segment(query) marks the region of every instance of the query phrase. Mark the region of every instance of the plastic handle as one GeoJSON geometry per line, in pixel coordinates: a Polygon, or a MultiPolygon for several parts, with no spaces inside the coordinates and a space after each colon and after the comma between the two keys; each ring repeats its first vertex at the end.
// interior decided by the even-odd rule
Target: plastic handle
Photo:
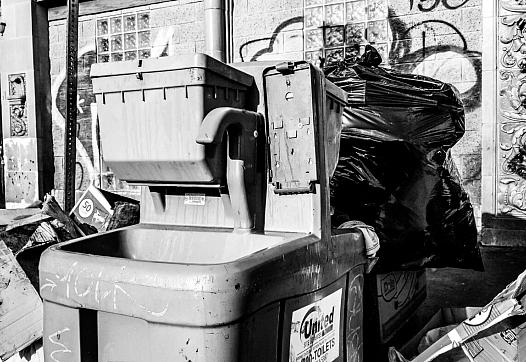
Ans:
{"type": "Polygon", "coordinates": [[[196,142],[200,144],[217,144],[221,143],[227,128],[232,125],[238,125],[245,128],[257,129],[257,122],[259,115],[258,113],[249,111],[226,107],[221,107],[212,110],[207,114],[202,123],[197,137],[196,142]]]}
{"type": "Polygon", "coordinates": [[[227,182],[230,193],[230,198],[234,216],[234,230],[249,230],[253,228],[253,221],[248,203],[246,189],[244,179],[244,161],[240,160],[232,160],[229,156],[227,159],[227,182]]]}

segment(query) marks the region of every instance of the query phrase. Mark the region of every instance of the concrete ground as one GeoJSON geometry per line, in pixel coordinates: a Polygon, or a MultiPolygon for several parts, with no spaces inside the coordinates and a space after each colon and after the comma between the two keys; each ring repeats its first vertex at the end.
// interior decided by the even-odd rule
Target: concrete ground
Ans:
{"type": "Polygon", "coordinates": [[[526,248],[492,247],[485,247],[481,249],[485,270],[484,272],[448,268],[444,269],[428,270],[427,275],[428,285],[427,290],[428,296],[425,307],[431,309],[441,306],[467,306],[469,302],[473,306],[483,306],[518,276],[522,272],[526,269],[526,248]]]}

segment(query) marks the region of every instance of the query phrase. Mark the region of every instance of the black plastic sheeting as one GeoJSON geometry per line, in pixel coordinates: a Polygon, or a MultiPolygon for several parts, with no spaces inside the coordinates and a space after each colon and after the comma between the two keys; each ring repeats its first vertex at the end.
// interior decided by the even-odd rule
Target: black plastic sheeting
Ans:
{"type": "Polygon", "coordinates": [[[349,92],[350,106],[344,110],[344,124],[342,132],[339,163],[331,181],[331,204],[334,209],[332,224],[336,227],[347,220],[359,220],[374,227],[380,238],[379,266],[381,270],[397,270],[406,268],[431,267],[455,267],[479,270],[483,268],[477,241],[477,231],[472,207],[467,194],[462,187],[459,175],[448,151],[464,134],[464,110],[457,91],[452,86],[427,77],[409,74],[402,74],[378,67],[355,64],[325,69],[327,78],[349,92]]]}

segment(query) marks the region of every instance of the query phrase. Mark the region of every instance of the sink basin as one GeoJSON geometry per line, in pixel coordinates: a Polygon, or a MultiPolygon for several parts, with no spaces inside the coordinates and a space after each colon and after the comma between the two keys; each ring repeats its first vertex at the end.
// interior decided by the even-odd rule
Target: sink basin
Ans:
{"type": "Polygon", "coordinates": [[[255,253],[303,236],[303,234],[289,233],[269,233],[263,234],[233,233],[231,229],[191,228],[177,228],[145,225],[141,225],[86,237],[59,247],[63,250],[71,252],[152,262],[191,264],[218,264],[231,262],[255,253]]]}

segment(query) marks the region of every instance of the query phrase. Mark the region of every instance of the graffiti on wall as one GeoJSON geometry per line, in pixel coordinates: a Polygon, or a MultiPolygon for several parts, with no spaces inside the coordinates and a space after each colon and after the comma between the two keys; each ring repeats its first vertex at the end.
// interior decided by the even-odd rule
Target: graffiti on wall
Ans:
{"type": "Polygon", "coordinates": [[[404,72],[426,75],[450,83],[456,83],[467,111],[477,108],[480,104],[482,76],[481,52],[470,49],[468,42],[465,37],[455,24],[438,19],[431,19],[418,22],[408,27],[395,13],[393,9],[389,9],[389,22],[392,35],[392,39],[389,55],[390,63],[394,68],[404,72]],[[440,35],[431,34],[425,29],[433,29],[434,26],[441,27],[442,31],[447,31],[451,43],[440,43],[439,39],[440,35]],[[419,34],[419,38],[415,39],[411,34],[419,34]],[[426,46],[426,38],[432,44],[426,46]],[[414,43],[423,44],[419,48],[414,43]],[[459,74],[461,69],[464,74],[459,74]],[[463,80],[459,83],[459,79],[463,80]]]}
{"type": "MultiPolygon", "coordinates": [[[[388,7],[384,20],[387,20],[389,36],[389,51],[387,55],[389,65],[398,70],[404,72],[426,75],[450,83],[454,83],[459,90],[467,112],[472,111],[480,106],[480,99],[482,75],[481,54],[479,50],[471,48],[468,40],[459,28],[460,24],[440,19],[438,13],[435,18],[430,13],[441,5],[448,10],[459,10],[469,4],[470,0],[408,0],[409,10],[426,13],[425,20],[414,22],[406,21],[406,17],[397,15],[397,8],[393,6],[388,7]],[[448,37],[441,38],[444,33],[448,37]],[[462,75],[458,74],[462,69],[462,75]]],[[[304,22],[304,17],[294,17],[283,22],[276,27],[270,36],[256,38],[241,44],[238,49],[238,55],[242,61],[251,61],[272,59],[269,55],[277,52],[276,44],[282,35],[286,33],[292,25],[304,22]]],[[[320,26],[323,33],[323,48],[333,47],[328,30],[350,24],[332,24],[320,26]]],[[[363,34],[358,36],[347,29],[341,36],[341,41],[347,44],[352,39],[344,37],[354,36],[362,40],[363,34]]],[[[375,19],[375,24],[381,20],[375,19]]]]}
{"type": "MultiPolygon", "coordinates": [[[[267,60],[290,60],[287,45],[278,43],[299,26],[303,25],[300,57],[316,64],[316,58],[309,54],[321,54],[325,62],[329,63],[328,53],[334,54],[337,47],[340,54],[352,57],[352,49],[356,44],[363,45],[369,43],[376,47],[384,59],[383,64],[401,72],[424,75],[452,84],[458,89],[466,110],[466,135],[454,149],[454,156],[478,218],[481,201],[481,153],[479,124],[481,117],[482,69],[482,44],[481,7],[480,2],[472,0],[375,0],[335,2],[333,1],[305,1],[303,16],[278,22],[270,34],[257,34],[247,40],[239,36],[235,57],[244,61],[267,60]],[[343,14],[335,15],[334,11],[338,4],[344,4],[346,8],[343,14]]],[[[526,216],[526,179],[523,199],[526,216]]],[[[244,23],[240,29],[248,27],[244,23]]]]}
{"type": "MultiPolygon", "coordinates": [[[[94,57],[95,51],[94,46],[89,45],[79,50],[79,68],[78,79],[79,89],[77,107],[78,111],[77,116],[77,133],[76,146],[77,150],[76,185],[76,189],[84,189],[90,182],[95,179],[97,174],[94,165],[93,147],[87,143],[92,141],[91,132],[91,104],[93,101],[91,81],[89,77],[89,65],[95,61],[94,57]],[[90,128],[89,132],[86,130],[90,128]]],[[[58,129],[59,134],[64,135],[66,107],[65,101],[66,85],[66,69],[63,69],[61,73],[57,76],[52,85],[52,111],[53,127],[58,129]]]]}
{"type": "Polygon", "coordinates": [[[441,4],[447,9],[454,10],[459,8],[463,6],[471,0],[435,0],[431,1],[421,0],[410,0],[410,10],[414,9],[415,5],[417,5],[418,9],[423,12],[428,12],[434,10],[441,4]]]}
{"type": "Polygon", "coordinates": [[[303,22],[303,17],[299,16],[287,20],[283,22],[276,27],[272,33],[270,37],[265,37],[259,38],[252,40],[246,42],[241,45],[238,50],[239,56],[242,62],[247,61],[253,61],[271,59],[267,56],[276,52],[275,45],[279,35],[284,33],[288,31],[290,27],[296,24],[303,22]],[[248,58],[244,55],[247,50],[247,48],[256,46],[255,47],[256,50],[258,45],[262,47],[252,54],[248,56],[248,58]]]}

